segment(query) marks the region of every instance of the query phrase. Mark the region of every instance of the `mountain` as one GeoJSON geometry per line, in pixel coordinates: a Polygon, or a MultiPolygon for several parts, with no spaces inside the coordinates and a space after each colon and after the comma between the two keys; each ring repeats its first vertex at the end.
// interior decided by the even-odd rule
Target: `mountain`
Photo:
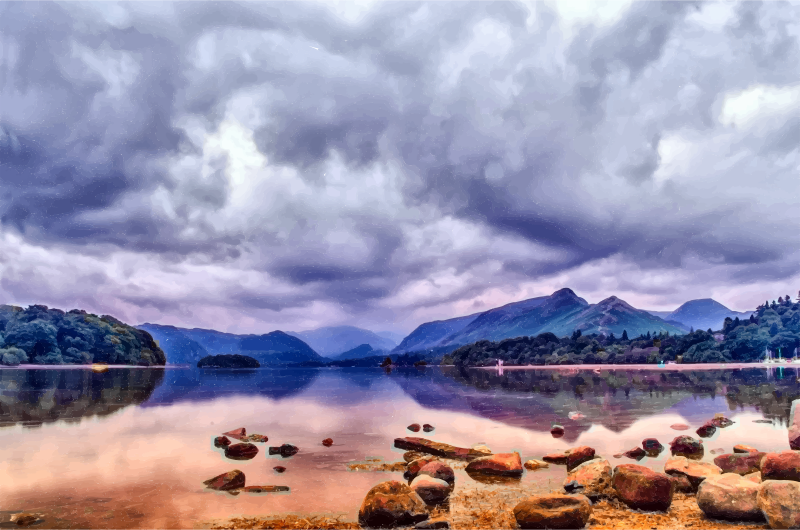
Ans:
{"type": "Polygon", "coordinates": [[[690,327],[696,329],[708,330],[709,328],[715,331],[721,330],[725,317],[745,319],[749,318],[752,312],[738,312],[732,310],[712,299],[708,298],[688,301],[672,312],[654,311],[647,311],[651,314],[660,317],[665,320],[681,324],[688,331],[690,327]]]}
{"type": "Polygon", "coordinates": [[[437,346],[447,337],[462,330],[478,317],[482,313],[477,313],[472,315],[450,319],[425,323],[419,326],[406,337],[402,341],[391,353],[397,353],[419,351],[432,348],[437,346]]]}
{"type": "Polygon", "coordinates": [[[673,334],[683,334],[683,330],[646,311],[637,309],[615,296],[611,296],[596,304],[589,306],[578,314],[573,315],[567,320],[551,323],[546,330],[560,336],[571,334],[575,330],[580,329],[583,334],[602,333],[606,335],[613,333],[618,337],[626,330],[630,338],[651,332],[659,333],[663,331],[673,334]]]}
{"type": "Polygon", "coordinates": [[[325,360],[319,355],[305,342],[282,331],[275,331],[262,335],[241,335],[240,344],[241,351],[263,363],[270,364],[281,364],[311,361],[320,361],[325,360]]]}
{"type": "Polygon", "coordinates": [[[334,326],[299,332],[288,332],[288,334],[302,340],[310,346],[321,355],[327,357],[335,357],[344,352],[364,344],[368,344],[376,350],[391,350],[397,345],[396,341],[368,330],[351,326],[334,326]]]}
{"type": "Polygon", "coordinates": [[[374,349],[368,344],[362,344],[352,349],[337,355],[334,359],[338,360],[353,359],[358,359],[373,356],[379,355],[383,352],[374,349]]]}
{"type": "Polygon", "coordinates": [[[150,324],[145,324],[137,327],[140,329],[148,332],[165,352],[169,364],[188,364],[194,366],[200,360],[209,355],[208,351],[200,344],[196,341],[188,337],[180,330],[174,326],[150,324]]]}

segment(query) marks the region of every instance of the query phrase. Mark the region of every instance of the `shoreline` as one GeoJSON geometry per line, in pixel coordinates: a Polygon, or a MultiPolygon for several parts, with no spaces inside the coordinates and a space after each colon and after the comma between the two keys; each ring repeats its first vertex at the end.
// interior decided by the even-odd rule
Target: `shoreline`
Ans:
{"type": "MultiPolygon", "coordinates": [[[[629,370],[676,371],[686,371],[760,368],[766,369],[779,368],[789,368],[800,369],[800,363],[790,363],[714,363],[680,364],[667,365],[663,367],[653,364],[600,364],[521,366],[502,366],[502,371],[509,370],[534,370],[577,371],[593,371],[597,370],[604,371],[629,370]]],[[[486,366],[482,367],[469,367],[485,370],[498,371],[501,367],[495,366],[486,366]]]]}

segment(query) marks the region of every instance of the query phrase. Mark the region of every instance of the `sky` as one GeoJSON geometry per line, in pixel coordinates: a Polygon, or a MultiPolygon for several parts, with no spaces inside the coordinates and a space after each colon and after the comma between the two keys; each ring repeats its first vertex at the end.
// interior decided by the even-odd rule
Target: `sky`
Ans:
{"type": "Polygon", "coordinates": [[[151,322],[252,334],[346,324],[405,333],[423,322],[465,315],[569,287],[592,304],[614,294],[639,308],[671,310],[687,300],[710,297],[738,311],[800,290],[800,2],[570,2],[270,2],[0,3],[0,303],[84,309],[135,324],[151,322]]]}

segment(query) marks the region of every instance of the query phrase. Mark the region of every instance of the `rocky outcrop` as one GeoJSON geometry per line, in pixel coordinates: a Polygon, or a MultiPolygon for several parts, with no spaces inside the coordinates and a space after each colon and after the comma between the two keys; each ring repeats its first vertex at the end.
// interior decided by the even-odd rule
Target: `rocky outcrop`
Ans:
{"type": "Polygon", "coordinates": [[[581,495],[536,495],[522,501],[514,507],[514,516],[518,526],[523,529],[576,529],[583,528],[591,517],[592,509],[589,499],[581,495]]]}
{"type": "Polygon", "coordinates": [[[485,453],[472,449],[462,448],[443,443],[433,441],[425,438],[407,437],[403,438],[396,438],[394,441],[394,447],[410,451],[414,451],[452,459],[469,461],[479,457],[485,456],[485,453]]]}
{"type": "Polygon", "coordinates": [[[753,521],[762,520],[763,516],[758,506],[757,499],[760,486],[735,473],[726,473],[719,475],[707,477],[699,486],[696,499],[698,505],[705,515],[712,518],[740,521],[753,521]]]}
{"type": "Polygon", "coordinates": [[[249,460],[255,457],[259,451],[255,445],[250,443],[239,443],[230,445],[225,448],[225,456],[230,459],[235,460],[249,460]]]}
{"type": "Polygon", "coordinates": [[[245,476],[243,472],[239,470],[232,470],[231,472],[225,473],[204,481],[204,484],[210,489],[223,491],[227,491],[242,488],[245,486],[245,476]]]}
{"type": "Polygon", "coordinates": [[[673,486],[667,475],[653,471],[643,466],[632,464],[623,464],[615,467],[612,478],[612,486],[619,499],[632,509],[639,509],[647,511],[667,511],[671,505],[673,494],[673,486]]]}
{"type": "Polygon", "coordinates": [[[700,484],[709,476],[720,475],[723,471],[717,466],[710,463],[690,460],[685,457],[672,457],[665,464],[665,473],[669,475],[679,475],[684,476],[688,479],[692,486],[693,491],[696,491],[700,484]]]}
{"type": "Polygon", "coordinates": [[[777,453],[769,453],[764,456],[761,462],[761,466],[762,480],[781,480],[800,481],[800,451],[789,450],[777,453]]]}
{"type": "Polygon", "coordinates": [[[770,528],[779,529],[800,528],[800,482],[779,480],[770,480],[762,483],[757,496],[757,505],[766,519],[770,528]]]}
{"type": "Polygon", "coordinates": [[[501,453],[488,456],[484,456],[474,459],[467,465],[466,470],[469,473],[485,475],[505,476],[518,477],[522,475],[523,471],[522,463],[519,453],[501,453]]]}
{"type": "Polygon", "coordinates": [[[455,481],[455,475],[453,469],[449,466],[442,462],[434,461],[435,462],[430,462],[422,467],[417,474],[417,476],[426,475],[436,479],[444,481],[452,487],[455,481]]]}
{"type": "Polygon", "coordinates": [[[677,436],[670,444],[670,449],[673,456],[683,456],[691,459],[698,460],[702,458],[704,454],[704,447],[701,441],[695,439],[689,436],[677,436]]]}
{"type": "Polygon", "coordinates": [[[760,470],[761,466],[761,460],[767,454],[760,452],[753,452],[751,453],[740,453],[724,454],[714,458],[714,464],[718,466],[724,473],[735,473],[741,475],[746,475],[760,470]]]}
{"type": "Polygon", "coordinates": [[[575,492],[583,494],[592,500],[599,498],[608,494],[611,487],[612,475],[612,469],[608,461],[604,459],[594,459],[580,465],[568,473],[567,477],[564,481],[564,490],[570,493],[575,492]]]}
{"type": "Polygon", "coordinates": [[[368,492],[359,510],[358,520],[363,527],[384,528],[413,525],[429,518],[425,503],[419,495],[407,485],[398,481],[387,481],[377,485],[368,492]]]}
{"type": "Polygon", "coordinates": [[[436,505],[444,503],[448,499],[452,489],[450,485],[446,482],[428,475],[420,474],[410,483],[411,489],[418,494],[421,499],[428,505],[436,505]]]}

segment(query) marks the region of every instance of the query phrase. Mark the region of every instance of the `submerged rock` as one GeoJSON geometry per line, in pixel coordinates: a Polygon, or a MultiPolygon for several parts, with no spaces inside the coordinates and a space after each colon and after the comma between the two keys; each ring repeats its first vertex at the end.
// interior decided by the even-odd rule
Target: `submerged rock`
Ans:
{"type": "Polygon", "coordinates": [[[655,472],[646,467],[635,464],[623,464],[615,467],[612,478],[612,485],[619,498],[628,506],[633,509],[639,509],[647,511],[667,511],[672,502],[673,488],[671,481],[666,474],[655,472]]]}
{"type": "Polygon", "coordinates": [[[225,456],[230,459],[237,460],[248,460],[253,458],[257,455],[259,451],[257,447],[250,443],[239,443],[225,447],[225,456]]]}
{"type": "Polygon", "coordinates": [[[283,444],[278,447],[269,447],[269,455],[275,455],[280,454],[283,458],[287,458],[292,456],[296,454],[299,450],[296,446],[289,444],[283,444]]]}
{"type": "Polygon", "coordinates": [[[683,435],[675,438],[670,444],[670,450],[673,456],[683,456],[691,459],[698,460],[702,458],[704,454],[704,447],[701,441],[695,439],[689,436],[683,435]]]}
{"type": "Polygon", "coordinates": [[[436,505],[444,503],[448,499],[452,489],[450,485],[443,480],[435,478],[428,475],[420,474],[411,482],[410,486],[427,505],[436,505]]]}
{"type": "Polygon", "coordinates": [[[725,473],[725,474],[707,477],[699,486],[697,494],[697,504],[707,517],[737,521],[754,521],[763,520],[763,516],[757,504],[757,496],[760,488],[758,484],[752,482],[735,473],[725,473]]]}
{"type": "Polygon", "coordinates": [[[608,461],[604,459],[594,459],[578,466],[573,470],[569,472],[567,477],[564,482],[564,488],[568,493],[575,492],[579,492],[585,495],[592,500],[599,498],[608,494],[611,487],[612,475],[612,469],[608,461]]]}
{"type": "Polygon", "coordinates": [[[719,475],[723,472],[719,467],[713,464],[705,462],[700,462],[679,456],[670,458],[665,464],[665,473],[669,475],[681,475],[686,477],[692,485],[693,491],[696,491],[702,481],[709,476],[719,475]]]}
{"type": "Polygon", "coordinates": [[[764,456],[761,462],[761,466],[762,480],[766,481],[771,480],[783,480],[800,481],[800,451],[789,450],[776,453],[769,453],[764,456]]]}
{"type": "Polygon", "coordinates": [[[245,486],[245,476],[243,472],[239,470],[232,470],[231,472],[225,473],[204,481],[204,485],[211,489],[225,491],[242,488],[245,486]]]}
{"type": "Polygon", "coordinates": [[[374,486],[367,494],[360,508],[358,519],[362,526],[374,528],[384,528],[413,525],[429,518],[426,505],[420,496],[406,484],[398,481],[387,481],[374,486]]]}
{"type": "Polygon", "coordinates": [[[739,453],[725,454],[718,456],[714,459],[714,464],[718,466],[724,473],[735,473],[741,475],[746,475],[761,470],[761,461],[767,453],[755,452],[750,453],[739,453]]]}
{"type": "Polygon", "coordinates": [[[424,438],[409,437],[397,438],[394,441],[394,447],[401,449],[420,452],[437,456],[459,460],[471,460],[478,457],[485,456],[485,453],[471,449],[458,447],[424,438]]]}
{"type": "Polygon", "coordinates": [[[290,490],[289,486],[271,485],[264,485],[260,486],[247,486],[242,490],[249,493],[266,493],[285,492],[289,492],[290,490]]]}
{"type": "Polygon", "coordinates": [[[518,526],[523,529],[576,529],[583,528],[591,518],[592,508],[589,499],[582,495],[565,495],[552,494],[548,495],[535,495],[518,503],[514,509],[514,516],[518,526]]]}
{"type": "Polygon", "coordinates": [[[469,473],[474,473],[487,475],[508,476],[518,477],[522,475],[523,471],[522,463],[519,453],[516,452],[512,453],[502,453],[489,456],[484,456],[474,459],[467,465],[466,470],[469,473]]]}
{"type": "Polygon", "coordinates": [[[758,493],[757,500],[758,506],[771,528],[800,528],[800,482],[780,480],[770,480],[762,483],[758,493]]]}
{"type": "Polygon", "coordinates": [[[231,442],[226,436],[219,436],[214,439],[214,446],[219,448],[223,448],[228,446],[232,443],[231,442]]]}

